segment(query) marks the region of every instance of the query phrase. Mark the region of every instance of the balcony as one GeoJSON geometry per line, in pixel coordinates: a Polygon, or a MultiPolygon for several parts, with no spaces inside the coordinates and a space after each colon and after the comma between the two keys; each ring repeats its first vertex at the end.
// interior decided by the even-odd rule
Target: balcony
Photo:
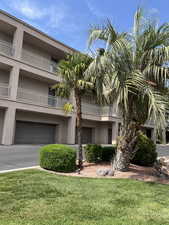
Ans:
{"type": "Polygon", "coordinates": [[[4,54],[8,56],[13,56],[14,54],[14,50],[11,43],[4,41],[0,41],[0,54],[4,54]]]}
{"type": "Polygon", "coordinates": [[[34,104],[35,105],[47,107],[54,108],[59,108],[63,109],[63,108],[65,104],[68,100],[66,99],[62,99],[58,97],[43,95],[39,95],[36,93],[34,93],[29,90],[24,89],[22,88],[18,88],[17,99],[19,101],[26,103],[34,104]]]}
{"type": "Polygon", "coordinates": [[[55,63],[51,60],[49,60],[46,58],[39,55],[39,56],[30,52],[30,51],[23,49],[22,52],[22,59],[24,62],[39,68],[47,71],[52,73],[56,73],[57,69],[57,63],[55,63]]]}
{"type": "Polygon", "coordinates": [[[85,103],[83,101],[82,106],[82,112],[83,114],[92,115],[106,117],[111,117],[115,116],[116,118],[117,114],[118,114],[115,106],[101,106],[97,104],[85,103]]]}
{"type": "Polygon", "coordinates": [[[9,98],[10,94],[10,89],[8,85],[9,84],[2,83],[4,84],[0,84],[0,98],[9,98]]]}
{"type": "Polygon", "coordinates": [[[101,116],[101,107],[99,105],[86,103],[82,103],[82,113],[85,114],[90,115],[101,116]]]}

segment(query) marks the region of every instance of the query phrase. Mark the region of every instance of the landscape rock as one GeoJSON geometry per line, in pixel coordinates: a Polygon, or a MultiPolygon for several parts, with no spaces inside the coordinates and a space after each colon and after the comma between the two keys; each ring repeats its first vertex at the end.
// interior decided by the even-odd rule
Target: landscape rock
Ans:
{"type": "Polygon", "coordinates": [[[160,159],[159,157],[155,163],[154,162],[154,167],[156,171],[156,176],[161,177],[159,178],[169,179],[169,163],[168,158],[162,157],[160,159]]]}
{"type": "Polygon", "coordinates": [[[108,175],[110,169],[105,168],[103,169],[97,169],[96,174],[99,176],[104,176],[108,175]]]}
{"type": "Polygon", "coordinates": [[[114,176],[114,172],[111,168],[108,173],[108,176],[114,176]]]}

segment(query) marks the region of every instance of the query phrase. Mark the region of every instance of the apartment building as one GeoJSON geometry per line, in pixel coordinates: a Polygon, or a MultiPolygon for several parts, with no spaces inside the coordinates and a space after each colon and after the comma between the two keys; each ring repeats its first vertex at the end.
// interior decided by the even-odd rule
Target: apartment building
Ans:
{"type": "MultiPolygon", "coordinates": [[[[0,11],[0,144],[6,145],[19,144],[39,144],[58,143],[75,144],[76,140],[76,118],[75,113],[65,114],[63,107],[66,102],[74,102],[73,98],[67,99],[62,99],[54,96],[51,86],[60,80],[59,74],[56,74],[57,63],[67,55],[65,54],[74,52],[75,50],[68,46],[50,37],[33,27],[14,17],[3,11],[0,11]]],[[[82,105],[83,117],[83,143],[87,143],[110,144],[115,141],[119,131],[121,120],[116,106],[111,106],[101,107],[93,103],[89,100],[85,100],[82,105]]],[[[149,122],[145,127],[148,136],[155,140],[156,136],[154,130],[153,122],[149,122]]]]}

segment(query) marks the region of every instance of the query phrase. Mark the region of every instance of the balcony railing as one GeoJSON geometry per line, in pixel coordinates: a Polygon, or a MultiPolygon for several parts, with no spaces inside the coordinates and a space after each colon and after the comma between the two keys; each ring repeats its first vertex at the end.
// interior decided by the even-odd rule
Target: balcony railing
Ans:
{"type": "Polygon", "coordinates": [[[57,69],[57,63],[52,62],[54,61],[49,60],[46,58],[39,55],[39,56],[35,54],[31,53],[31,52],[24,49],[22,51],[22,60],[27,63],[37,67],[41,69],[43,69],[53,73],[56,73],[57,69]]]}
{"type": "Polygon", "coordinates": [[[99,105],[86,103],[82,103],[82,112],[83,114],[87,114],[92,115],[101,116],[101,112],[100,107],[99,105]]]}
{"type": "Polygon", "coordinates": [[[8,98],[10,95],[10,89],[7,83],[6,85],[5,82],[3,85],[1,82],[0,87],[0,98],[8,98]]]}
{"type": "Polygon", "coordinates": [[[11,43],[3,41],[0,41],[0,53],[3,54],[10,56],[13,56],[14,54],[14,50],[11,43]]]}
{"type": "Polygon", "coordinates": [[[22,88],[19,88],[18,91],[17,96],[17,100],[28,103],[34,104],[36,105],[49,107],[56,108],[63,108],[65,104],[68,100],[59,98],[59,97],[50,96],[42,95],[38,95],[37,93],[26,90],[22,88]]]}

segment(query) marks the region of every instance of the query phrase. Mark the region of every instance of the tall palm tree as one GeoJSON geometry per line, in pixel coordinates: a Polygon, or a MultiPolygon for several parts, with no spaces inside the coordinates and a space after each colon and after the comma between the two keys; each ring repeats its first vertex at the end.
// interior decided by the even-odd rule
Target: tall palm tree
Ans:
{"type": "Polygon", "coordinates": [[[89,46],[91,46],[94,41],[101,40],[105,42],[105,50],[102,49],[102,54],[97,54],[95,59],[91,64],[86,75],[88,78],[91,73],[95,73],[95,79],[97,83],[98,91],[97,89],[98,95],[102,92],[110,103],[117,103],[122,119],[122,123],[121,134],[117,141],[117,150],[116,155],[112,163],[114,171],[118,170],[123,171],[128,169],[129,165],[137,150],[136,147],[137,139],[140,129],[147,121],[152,119],[154,120],[157,131],[165,127],[165,121],[166,99],[164,95],[165,82],[169,74],[168,62],[169,60],[169,24],[166,23],[158,27],[156,22],[145,17],[142,9],[139,7],[134,16],[134,24],[132,33],[118,33],[109,21],[107,23],[105,27],[94,27],[90,30],[89,41],[89,46]]]}
{"type": "Polygon", "coordinates": [[[82,152],[82,97],[93,87],[91,82],[87,81],[85,77],[85,72],[89,66],[92,61],[92,58],[87,55],[79,53],[75,53],[71,55],[68,55],[66,59],[65,60],[61,60],[58,65],[58,73],[61,77],[62,79],[63,80],[52,87],[56,90],[56,95],[59,96],[69,98],[72,92],[74,96],[76,104],[75,108],[76,116],[77,138],[78,142],[78,157],[79,161],[78,164],[79,168],[82,168],[83,161],[82,152]]]}

